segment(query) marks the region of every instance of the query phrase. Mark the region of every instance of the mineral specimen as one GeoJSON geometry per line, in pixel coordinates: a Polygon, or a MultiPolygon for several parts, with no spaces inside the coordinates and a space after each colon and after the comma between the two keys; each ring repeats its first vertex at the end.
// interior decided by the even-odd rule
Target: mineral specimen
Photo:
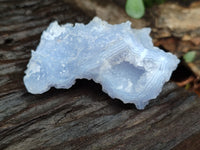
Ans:
{"type": "Polygon", "coordinates": [[[104,91],[113,98],[117,98],[121,100],[125,103],[134,103],[138,109],[143,109],[148,103],[150,99],[156,98],[162,89],[164,83],[169,80],[170,77],[173,70],[175,70],[179,61],[175,55],[163,51],[153,45],[151,37],[149,36],[150,28],[136,29],[132,29],[129,20],[125,23],[114,25],[109,24],[96,17],[88,24],[86,25],[77,22],[74,26],[68,23],[60,26],[56,21],[50,24],[46,31],[43,32],[41,39],[36,51],[32,51],[32,56],[27,66],[29,68],[25,71],[24,84],[29,92],[35,94],[40,94],[47,91],[52,87],[59,88],[70,88],[74,84],[76,79],[80,79],[84,78],[88,79],[92,79],[96,82],[101,84],[104,91]]]}

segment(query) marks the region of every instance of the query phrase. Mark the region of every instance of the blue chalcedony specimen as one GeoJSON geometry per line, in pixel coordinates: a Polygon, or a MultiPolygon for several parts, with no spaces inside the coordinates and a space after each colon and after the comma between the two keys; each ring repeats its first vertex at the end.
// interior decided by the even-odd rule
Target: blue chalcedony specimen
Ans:
{"type": "Polygon", "coordinates": [[[96,16],[90,23],[86,25],[79,23],[73,25],[68,23],[60,26],[56,21],[50,24],[48,28],[43,33],[39,44],[36,51],[32,51],[32,56],[27,66],[27,70],[25,71],[24,84],[29,92],[35,94],[40,94],[48,91],[51,87],[68,89],[74,84],[76,79],[92,79],[96,82],[101,84],[103,89],[110,97],[119,99],[126,103],[134,103],[138,109],[143,109],[148,104],[150,99],[156,98],[161,91],[164,83],[169,80],[173,70],[175,70],[179,61],[175,55],[163,51],[153,45],[151,37],[149,36],[150,28],[136,29],[132,29],[129,20],[125,23],[114,25],[109,24],[96,16]]]}

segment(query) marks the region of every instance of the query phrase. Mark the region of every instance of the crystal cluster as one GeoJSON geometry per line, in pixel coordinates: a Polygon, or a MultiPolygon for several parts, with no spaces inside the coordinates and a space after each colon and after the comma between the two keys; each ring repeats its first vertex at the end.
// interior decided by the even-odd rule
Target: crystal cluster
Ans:
{"type": "Polygon", "coordinates": [[[88,24],[86,25],[80,23],[72,24],[59,25],[56,21],[50,24],[48,28],[43,33],[39,44],[36,51],[32,51],[32,56],[27,66],[27,70],[25,71],[24,84],[29,92],[35,94],[40,94],[48,91],[51,87],[68,89],[74,84],[76,79],[92,79],[96,82],[101,84],[104,92],[108,93],[110,97],[119,99],[126,103],[134,103],[138,109],[143,109],[148,103],[150,99],[156,98],[161,91],[164,83],[169,80],[173,70],[175,70],[179,61],[175,55],[163,51],[153,45],[151,37],[149,36],[150,28],[136,29],[132,29],[129,20],[125,23],[114,25],[109,24],[96,17],[88,24]]]}

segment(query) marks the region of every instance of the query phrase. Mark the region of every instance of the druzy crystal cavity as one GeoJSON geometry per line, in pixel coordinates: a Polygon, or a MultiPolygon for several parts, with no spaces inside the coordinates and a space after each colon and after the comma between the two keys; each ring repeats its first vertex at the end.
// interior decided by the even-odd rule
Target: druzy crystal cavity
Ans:
{"type": "Polygon", "coordinates": [[[150,28],[136,29],[132,29],[129,20],[125,23],[114,25],[109,24],[96,17],[87,25],[79,23],[73,25],[68,23],[60,26],[56,21],[50,24],[48,28],[43,33],[39,44],[36,51],[32,51],[32,55],[25,72],[24,83],[29,92],[35,94],[40,94],[48,91],[51,87],[68,89],[74,84],[76,79],[92,79],[96,82],[101,84],[104,92],[106,92],[110,97],[119,99],[126,103],[134,103],[138,109],[143,109],[149,102],[149,100],[156,98],[161,91],[164,83],[168,81],[172,73],[176,68],[179,61],[175,55],[163,51],[153,45],[151,37],[149,36],[150,28]]]}

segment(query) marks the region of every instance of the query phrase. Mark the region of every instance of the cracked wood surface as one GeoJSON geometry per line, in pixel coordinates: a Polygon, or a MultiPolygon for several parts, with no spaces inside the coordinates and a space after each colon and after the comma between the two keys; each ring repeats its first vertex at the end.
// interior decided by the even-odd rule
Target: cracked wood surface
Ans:
{"type": "Polygon", "coordinates": [[[44,94],[38,95],[34,95],[27,93],[22,81],[26,65],[30,57],[30,51],[36,47],[39,41],[41,33],[48,25],[52,20],[57,20],[61,23],[72,22],[81,22],[86,23],[90,21],[94,14],[84,12],[74,5],[65,1],[47,0],[0,0],[0,100],[0,149],[12,150],[43,149],[82,149],[86,150],[93,149],[128,149],[164,150],[184,148],[191,148],[192,141],[196,142],[192,149],[200,147],[196,139],[200,134],[200,100],[194,93],[190,93],[178,87],[172,82],[165,84],[163,90],[157,99],[151,101],[150,105],[146,109],[142,111],[137,110],[134,105],[130,104],[124,105],[121,101],[112,99],[102,92],[100,85],[92,81],[80,80],[69,90],[60,90],[52,89],[44,94]]]}

